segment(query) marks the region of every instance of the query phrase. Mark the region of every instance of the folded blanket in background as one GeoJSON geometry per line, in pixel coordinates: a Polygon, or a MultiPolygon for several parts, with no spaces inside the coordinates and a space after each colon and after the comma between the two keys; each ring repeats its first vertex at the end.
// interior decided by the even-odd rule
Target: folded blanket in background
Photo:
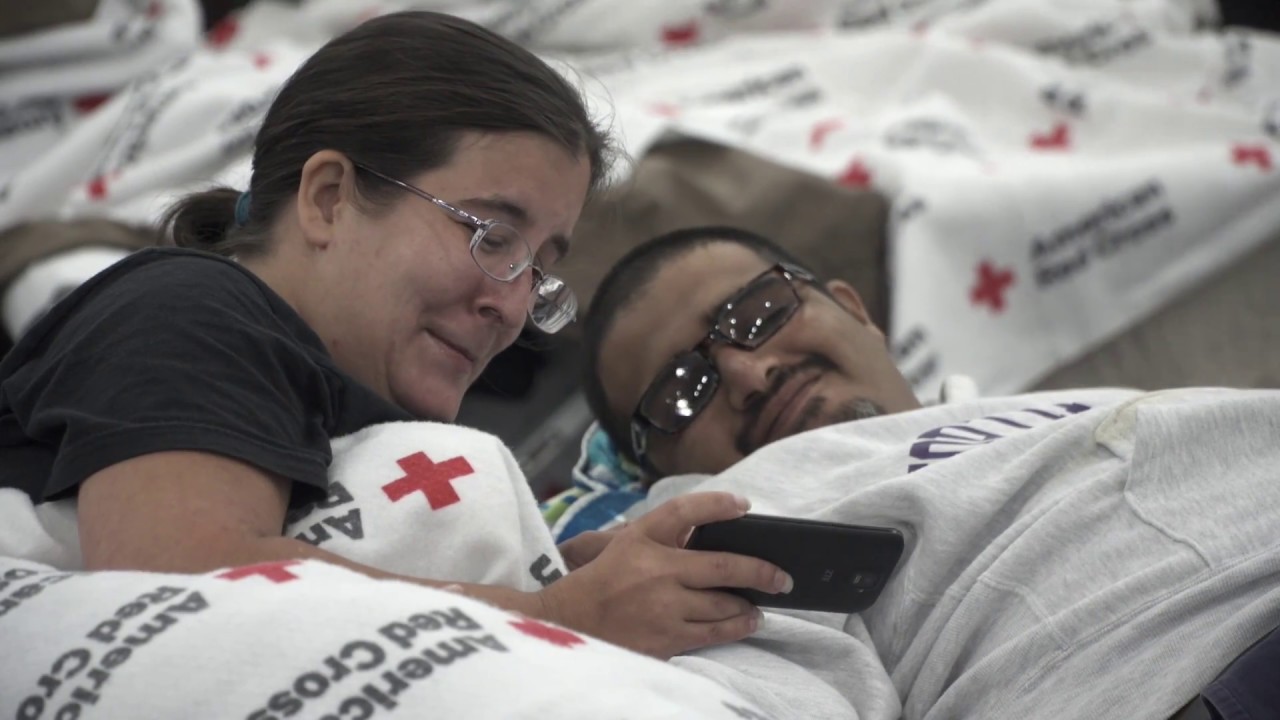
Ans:
{"type": "MultiPolygon", "coordinates": [[[[677,53],[575,60],[613,106],[629,142],[645,146],[675,134],[738,147],[785,166],[886,195],[893,203],[889,232],[891,336],[900,367],[922,397],[932,396],[945,375],[966,372],[993,394],[1016,392],[1150,313],[1280,231],[1280,172],[1276,171],[1280,113],[1280,40],[1263,32],[1197,33],[1192,10],[1173,2],[1048,3],[1041,0],[991,0],[973,3],[920,3],[950,10],[906,27],[868,24],[833,32],[740,36],[677,53]]],[[[852,241],[833,233],[832,243],[852,241]]]]}
{"type": "MultiPolygon", "coordinates": [[[[157,0],[148,3],[135,0],[96,0],[92,3],[76,2],[39,3],[36,8],[6,7],[0,26],[11,33],[0,40],[0,192],[18,169],[46,161],[44,154],[58,145],[77,125],[123,87],[166,66],[193,51],[200,44],[200,7],[196,0],[157,0]]],[[[55,208],[65,199],[65,191],[55,199],[55,208]]],[[[28,218],[44,219],[39,213],[28,218]]]]}

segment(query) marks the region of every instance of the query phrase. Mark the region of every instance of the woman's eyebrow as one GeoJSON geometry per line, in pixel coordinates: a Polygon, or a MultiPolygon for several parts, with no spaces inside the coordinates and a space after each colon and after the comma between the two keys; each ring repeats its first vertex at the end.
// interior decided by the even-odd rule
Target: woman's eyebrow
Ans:
{"type": "Polygon", "coordinates": [[[492,213],[503,216],[503,220],[513,225],[527,225],[530,220],[530,214],[525,207],[511,199],[498,195],[468,198],[460,203],[465,206],[482,208],[492,213]]]}
{"type": "MultiPolygon", "coordinates": [[[[524,206],[515,201],[500,195],[469,198],[461,202],[463,206],[484,209],[491,213],[498,215],[500,219],[514,226],[519,230],[527,229],[530,222],[530,214],[524,206]]],[[[558,233],[547,239],[556,253],[555,261],[561,260],[568,254],[570,246],[569,240],[563,233],[558,233]]],[[[489,219],[482,216],[478,213],[471,211],[482,219],[489,219]]]]}

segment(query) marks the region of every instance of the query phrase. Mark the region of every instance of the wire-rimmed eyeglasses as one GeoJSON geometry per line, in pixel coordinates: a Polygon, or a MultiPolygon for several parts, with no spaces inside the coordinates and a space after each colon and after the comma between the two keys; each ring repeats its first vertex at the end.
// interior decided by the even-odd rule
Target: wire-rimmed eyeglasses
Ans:
{"type": "Polygon", "coordinates": [[[526,269],[532,269],[532,287],[528,307],[528,315],[537,328],[549,334],[553,334],[575,319],[578,306],[576,295],[561,278],[545,273],[539,265],[528,244],[513,226],[496,220],[480,218],[415,186],[387,175],[360,163],[355,163],[356,167],[382,180],[395,185],[433,204],[450,215],[451,219],[473,230],[468,249],[476,265],[489,277],[508,284],[522,275],[526,269]]]}

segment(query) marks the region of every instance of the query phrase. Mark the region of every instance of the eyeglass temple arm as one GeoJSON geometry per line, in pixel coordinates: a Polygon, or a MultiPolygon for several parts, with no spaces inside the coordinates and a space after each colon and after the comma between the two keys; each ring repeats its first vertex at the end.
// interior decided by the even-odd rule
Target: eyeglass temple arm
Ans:
{"type": "Polygon", "coordinates": [[[431,202],[447,212],[452,214],[465,223],[477,228],[485,226],[487,222],[427,192],[407,183],[387,175],[360,163],[352,163],[357,167],[387,182],[394,184],[411,193],[431,202]]]}

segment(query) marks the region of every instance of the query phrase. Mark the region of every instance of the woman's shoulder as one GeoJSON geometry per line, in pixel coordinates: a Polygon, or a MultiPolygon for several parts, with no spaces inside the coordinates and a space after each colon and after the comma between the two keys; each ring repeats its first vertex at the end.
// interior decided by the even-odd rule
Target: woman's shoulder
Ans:
{"type": "Polygon", "coordinates": [[[210,325],[253,325],[284,332],[313,345],[311,329],[288,303],[252,272],[233,260],[206,252],[181,248],[157,247],[136,252],[87,282],[63,303],[65,312],[78,315],[132,317],[138,322],[165,324],[169,322],[205,318],[210,325]]]}
{"type": "Polygon", "coordinates": [[[208,302],[238,298],[245,302],[268,305],[273,295],[264,282],[233,260],[206,252],[181,248],[157,247],[137,251],[91,279],[80,289],[87,295],[95,295],[102,298],[118,298],[123,301],[149,300],[170,305],[188,300],[208,302]]]}
{"type": "Polygon", "coordinates": [[[318,352],[323,345],[299,315],[263,281],[234,261],[205,252],[169,247],[137,251],[83,284],[36,323],[19,342],[19,347],[38,348],[52,342],[104,341],[115,342],[122,338],[199,336],[212,341],[211,335],[223,336],[242,344],[264,336],[284,337],[318,352]]]}

